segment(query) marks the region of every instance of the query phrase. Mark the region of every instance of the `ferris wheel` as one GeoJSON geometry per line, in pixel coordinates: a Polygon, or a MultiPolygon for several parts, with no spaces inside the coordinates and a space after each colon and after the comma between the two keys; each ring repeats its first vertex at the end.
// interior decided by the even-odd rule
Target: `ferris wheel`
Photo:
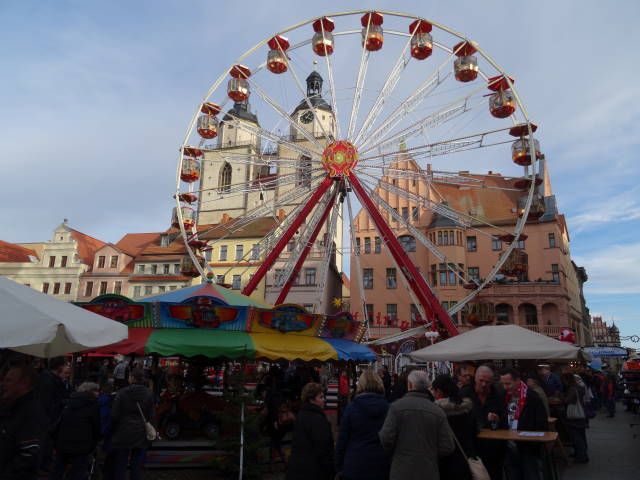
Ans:
{"type": "Polygon", "coordinates": [[[280,30],[248,50],[216,79],[195,111],[182,144],[177,169],[174,220],[188,247],[191,264],[183,265],[183,273],[195,276],[221,272],[205,259],[210,251],[264,219],[273,220],[256,245],[236,258],[236,268],[259,259],[258,265],[241,290],[248,295],[277,267],[278,274],[270,282],[277,290],[276,303],[284,303],[311,251],[322,250],[319,281],[314,282],[320,297],[331,262],[351,262],[351,292],[357,292],[365,322],[371,320],[366,310],[367,279],[363,273],[359,233],[366,224],[400,273],[401,283],[422,316],[453,336],[458,332],[450,317],[471,301],[499,272],[518,273],[521,252],[517,247],[524,225],[544,214],[544,201],[539,192],[541,153],[533,125],[509,75],[475,41],[439,23],[412,15],[382,11],[349,11],[311,19],[280,30]],[[472,276],[457,259],[450,247],[460,241],[459,233],[445,241],[429,232],[428,225],[451,225],[477,236],[500,240],[505,245],[482,278],[472,276]],[[464,293],[445,310],[421,257],[446,268],[445,277],[464,293]],[[504,211],[489,213],[468,203],[468,198],[480,198],[485,191],[504,201],[504,211]],[[470,174],[488,165],[504,174],[470,174]],[[427,257],[417,255],[416,245],[427,257]]]}

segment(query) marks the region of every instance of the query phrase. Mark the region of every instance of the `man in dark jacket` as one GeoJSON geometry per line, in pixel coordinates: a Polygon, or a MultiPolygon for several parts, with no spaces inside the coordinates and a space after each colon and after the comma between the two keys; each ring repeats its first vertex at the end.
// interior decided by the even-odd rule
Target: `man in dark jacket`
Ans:
{"type": "Polygon", "coordinates": [[[428,392],[429,382],[426,372],[415,370],[408,375],[408,393],[391,405],[379,436],[383,447],[392,457],[390,480],[439,480],[438,457],[453,453],[455,446],[452,432],[444,412],[431,401],[428,392]]]}
{"type": "Polygon", "coordinates": [[[134,369],[131,374],[129,380],[130,385],[118,391],[114,400],[112,410],[113,427],[112,444],[113,451],[110,457],[114,463],[115,479],[125,478],[127,464],[130,464],[130,480],[142,480],[144,463],[149,442],[146,437],[145,422],[143,418],[150,422],[153,418],[154,412],[153,394],[145,385],[145,377],[142,369],[134,369]]]}
{"type": "Polygon", "coordinates": [[[67,364],[64,357],[57,357],[49,360],[49,368],[42,371],[39,377],[35,394],[40,401],[45,413],[47,417],[46,434],[43,438],[40,465],[42,469],[48,470],[51,463],[53,448],[53,440],[50,433],[58,423],[60,419],[60,415],[64,407],[64,403],[68,397],[68,393],[64,380],[67,364]]]}
{"type": "Polygon", "coordinates": [[[4,480],[36,480],[42,440],[46,429],[46,417],[42,407],[33,390],[38,376],[31,367],[24,365],[10,367],[2,380],[2,392],[0,398],[0,478],[4,480]]]}
{"type": "MultiPolygon", "coordinates": [[[[504,398],[504,392],[494,381],[494,372],[490,367],[483,365],[476,369],[473,383],[460,390],[460,397],[472,399],[473,407],[472,412],[478,431],[487,428],[507,428],[506,404],[504,398]]],[[[492,480],[503,480],[503,469],[506,450],[506,442],[501,441],[477,439],[476,446],[478,453],[492,480]]]]}
{"type": "MultiPolygon", "coordinates": [[[[535,392],[527,387],[525,383],[521,381],[519,372],[511,367],[500,371],[500,380],[506,392],[507,415],[509,426],[512,430],[527,431],[548,431],[548,417],[543,402],[535,392]]],[[[536,480],[542,480],[543,464],[542,465],[543,446],[526,442],[519,442],[514,445],[510,442],[506,461],[509,479],[536,480]]]]}
{"type": "Polygon", "coordinates": [[[91,455],[94,451],[100,438],[100,414],[97,399],[100,387],[95,383],[85,382],[78,387],[78,391],[71,394],[70,398],[62,412],[59,424],[53,433],[56,450],[54,464],[48,480],[63,480],[66,468],[70,466],[69,478],[83,480],[87,478],[90,463],[92,459],[91,455]]]}
{"type": "Polygon", "coordinates": [[[286,480],[333,480],[335,475],[334,464],[334,447],[331,426],[324,413],[323,409],[325,400],[322,385],[315,383],[308,383],[302,390],[301,398],[304,403],[299,411],[294,427],[292,442],[292,450],[287,469],[286,480]]]}

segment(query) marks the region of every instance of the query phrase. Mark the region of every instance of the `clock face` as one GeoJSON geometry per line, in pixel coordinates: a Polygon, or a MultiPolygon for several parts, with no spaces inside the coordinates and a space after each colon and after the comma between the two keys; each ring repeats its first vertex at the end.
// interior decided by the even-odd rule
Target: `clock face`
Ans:
{"type": "Polygon", "coordinates": [[[303,123],[308,124],[312,122],[314,117],[313,112],[309,110],[301,114],[300,119],[302,122],[303,123]]]}

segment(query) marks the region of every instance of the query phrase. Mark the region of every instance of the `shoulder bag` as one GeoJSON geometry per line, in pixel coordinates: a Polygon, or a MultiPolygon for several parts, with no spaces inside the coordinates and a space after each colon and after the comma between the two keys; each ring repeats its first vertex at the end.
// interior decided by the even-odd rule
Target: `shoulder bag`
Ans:
{"type": "Polygon", "coordinates": [[[141,408],[140,403],[136,402],[139,412],[144,424],[146,435],[147,441],[153,441],[157,439],[158,435],[156,430],[154,426],[148,421],[146,419],[141,408]]]}
{"type": "Polygon", "coordinates": [[[471,474],[473,480],[492,480],[482,461],[479,457],[473,458],[468,458],[464,450],[458,440],[454,432],[452,432],[455,442],[458,447],[468,463],[471,474]]]}
{"type": "Polygon", "coordinates": [[[568,404],[566,409],[566,413],[567,419],[577,420],[586,418],[585,412],[581,404],[579,394],[576,398],[576,402],[572,404],[568,404]]]}

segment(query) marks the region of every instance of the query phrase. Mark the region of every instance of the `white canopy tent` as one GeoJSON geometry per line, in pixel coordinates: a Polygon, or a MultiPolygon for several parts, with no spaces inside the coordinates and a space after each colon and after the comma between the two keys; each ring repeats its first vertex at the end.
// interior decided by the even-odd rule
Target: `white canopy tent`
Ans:
{"type": "Polygon", "coordinates": [[[411,358],[417,361],[453,361],[527,359],[565,360],[577,359],[581,352],[580,348],[570,344],[556,340],[546,336],[515,325],[502,325],[500,326],[487,326],[479,327],[459,335],[411,353],[411,358]]]}
{"type": "Polygon", "coordinates": [[[4,277],[0,277],[0,348],[7,348],[31,355],[48,358],[111,344],[128,338],[128,328],[122,324],[93,313],[72,304],[38,292],[26,286],[17,283],[4,277]]]}

